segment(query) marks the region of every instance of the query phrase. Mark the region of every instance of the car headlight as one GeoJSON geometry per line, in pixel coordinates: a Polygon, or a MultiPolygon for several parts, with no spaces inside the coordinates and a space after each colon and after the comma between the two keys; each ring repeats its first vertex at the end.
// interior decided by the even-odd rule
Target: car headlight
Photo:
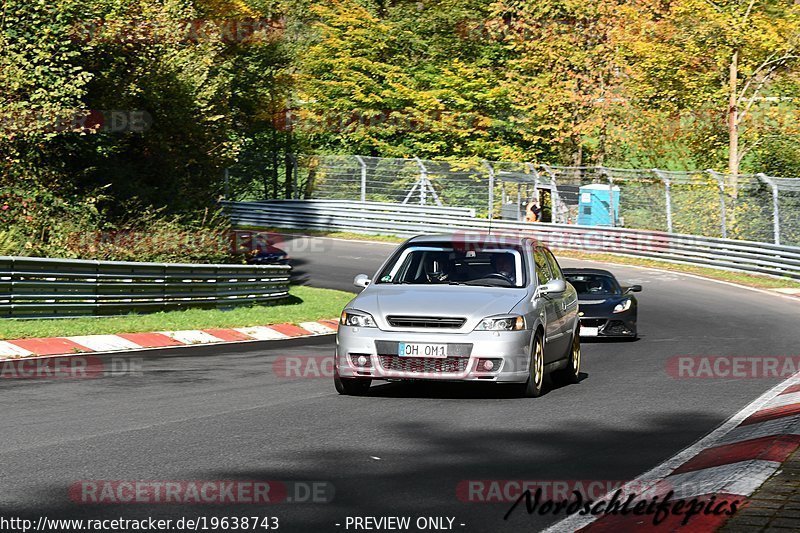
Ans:
{"type": "Polygon", "coordinates": [[[626,311],[630,309],[632,305],[632,300],[630,299],[623,300],[625,301],[618,303],[613,310],[613,313],[621,313],[626,311]]]}
{"type": "Polygon", "coordinates": [[[511,315],[513,316],[492,317],[488,317],[482,320],[475,329],[477,331],[510,331],[525,330],[525,319],[521,316],[511,315]]]}
{"type": "Polygon", "coordinates": [[[377,326],[373,318],[370,314],[358,311],[346,310],[342,312],[340,319],[340,324],[346,326],[373,328],[377,327],[377,326]]]}

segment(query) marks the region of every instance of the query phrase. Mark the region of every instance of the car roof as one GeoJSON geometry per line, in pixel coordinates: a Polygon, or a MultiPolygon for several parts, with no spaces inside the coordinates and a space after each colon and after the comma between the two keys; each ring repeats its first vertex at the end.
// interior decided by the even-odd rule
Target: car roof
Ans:
{"type": "Polygon", "coordinates": [[[473,243],[477,244],[486,241],[507,246],[522,246],[527,242],[531,241],[532,237],[526,236],[510,235],[499,233],[485,234],[487,233],[460,233],[456,234],[444,234],[424,235],[416,236],[408,240],[409,243],[440,243],[444,241],[455,241],[462,238],[466,243],[473,243]]]}
{"type": "Polygon", "coordinates": [[[607,270],[602,269],[590,268],[563,268],[562,271],[565,275],[568,274],[591,274],[604,275],[609,276],[616,279],[613,273],[607,270]]]}

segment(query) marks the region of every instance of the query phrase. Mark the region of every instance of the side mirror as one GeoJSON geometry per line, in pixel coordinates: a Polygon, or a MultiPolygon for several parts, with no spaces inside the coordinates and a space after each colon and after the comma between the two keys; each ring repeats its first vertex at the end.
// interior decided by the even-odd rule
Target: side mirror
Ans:
{"type": "Polygon", "coordinates": [[[360,274],[354,277],[354,285],[358,287],[365,288],[372,282],[366,274],[360,274]]]}
{"type": "Polygon", "coordinates": [[[642,286],[637,284],[638,285],[633,285],[627,288],[626,293],[631,292],[641,292],[642,290],[642,286]]]}
{"type": "Polygon", "coordinates": [[[552,280],[546,284],[538,286],[533,297],[536,298],[551,295],[560,294],[566,291],[566,281],[559,279],[555,280],[552,280]]]}

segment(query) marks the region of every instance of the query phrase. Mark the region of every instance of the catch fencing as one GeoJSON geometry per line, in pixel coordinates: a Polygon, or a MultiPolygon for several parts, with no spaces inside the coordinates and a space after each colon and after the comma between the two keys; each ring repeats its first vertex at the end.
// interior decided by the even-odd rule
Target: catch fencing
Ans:
{"type": "Polygon", "coordinates": [[[800,178],[780,178],[759,174],[740,174],[736,178],[712,171],[671,171],[656,169],[626,169],[588,166],[570,167],[495,161],[440,161],[342,155],[300,157],[295,174],[304,176],[306,198],[466,208],[474,210],[479,218],[522,221],[529,204],[534,200],[540,209],[540,220],[557,224],[576,224],[644,230],[800,246],[800,178]]]}
{"type": "Polygon", "coordinates": [[[0,318],[46,318],[70,316],[119,315],[134,312],[149,312],[199,307],[226,308],[275,300],[287,297],[291,266],[169,264],[51,259],[19,257],[0,257],[0,318]]]}

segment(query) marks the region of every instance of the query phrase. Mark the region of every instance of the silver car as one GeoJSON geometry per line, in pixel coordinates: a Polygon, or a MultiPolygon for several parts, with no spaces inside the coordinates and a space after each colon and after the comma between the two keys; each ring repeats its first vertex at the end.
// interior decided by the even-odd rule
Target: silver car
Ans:
{"type": "Polygon", "coordinates": [[[534,397],[541,395],[546,374],[566,383],[578,383],[581,358],[578,328],[578,299],[575,289],[566,282],[556,259],[548,249],[528,238],[463,234],[414,237],[402,244],[381,267],[372,279],[361,273],[353,282],[364,290],[348,304],[342,313],[337,335],[334,377],[336,389],[340,394],[361,395],[367,392],[372,380],[423,380],[488,382],[514,384],[523,396],[534,397]]]}

